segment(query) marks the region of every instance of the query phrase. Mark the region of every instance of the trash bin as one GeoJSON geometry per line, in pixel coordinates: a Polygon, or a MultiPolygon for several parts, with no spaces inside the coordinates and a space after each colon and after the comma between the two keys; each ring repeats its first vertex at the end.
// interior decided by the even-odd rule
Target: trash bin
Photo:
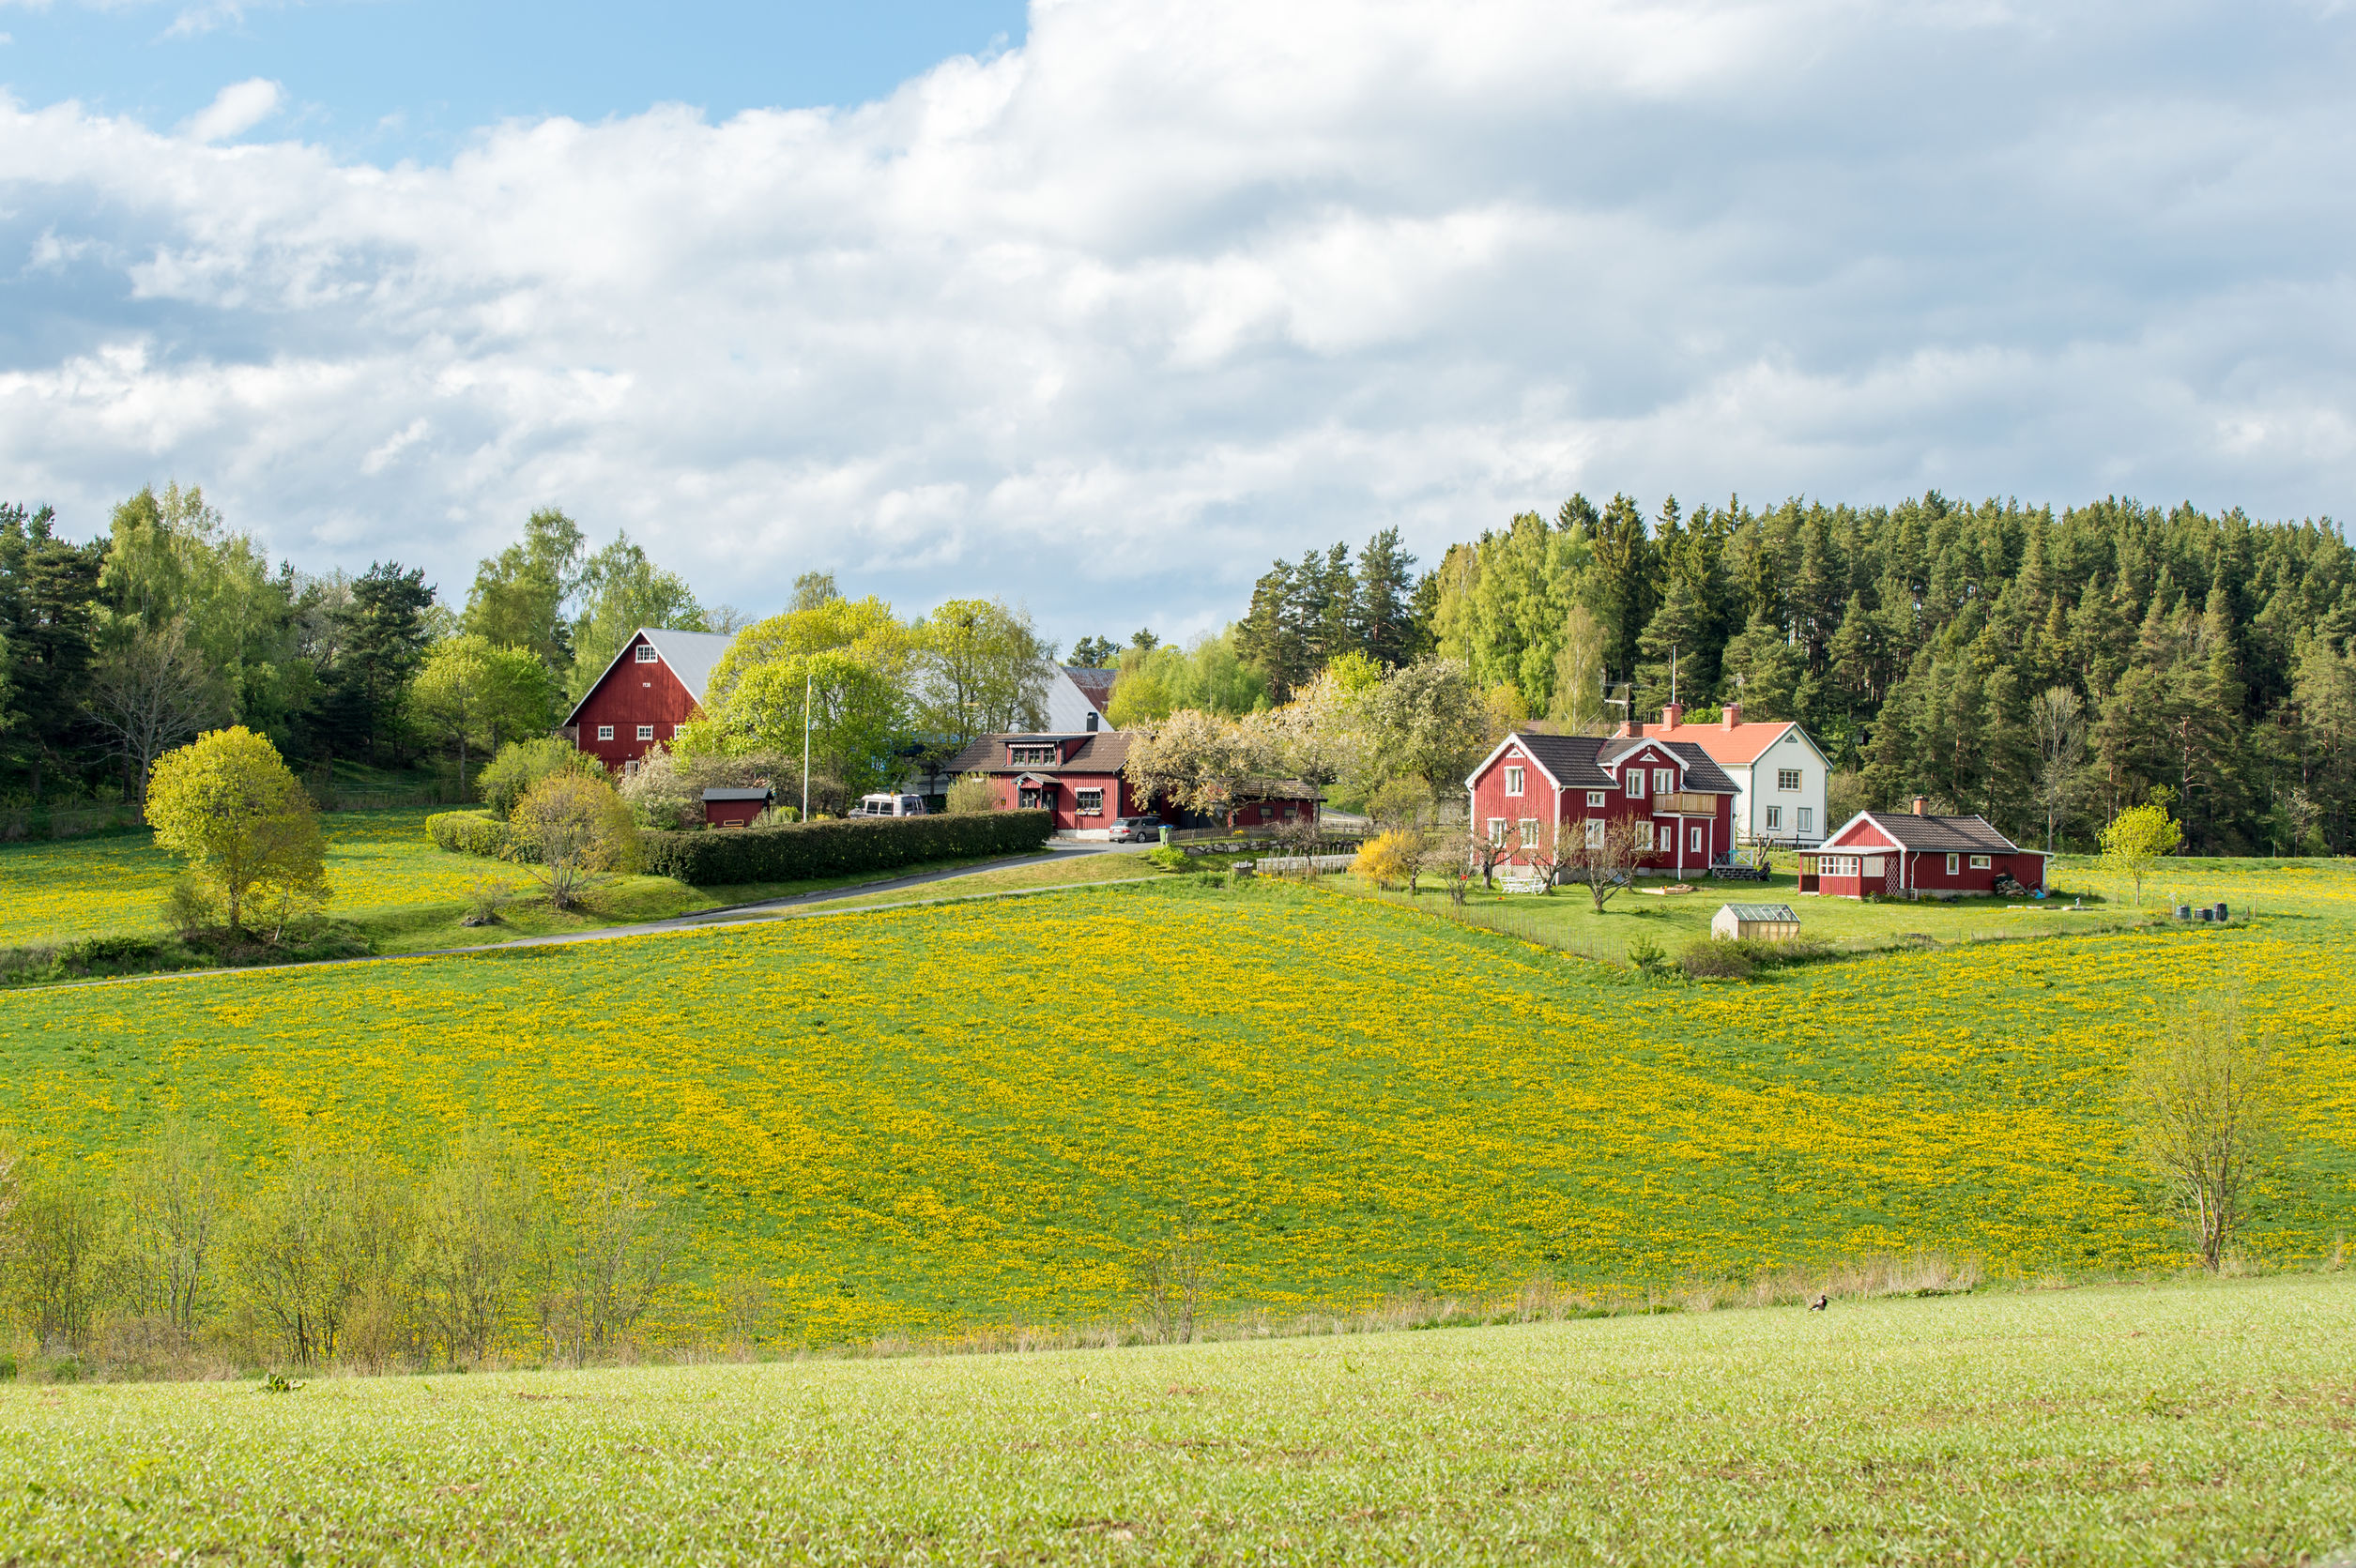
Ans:
{"type": "Polygon", "coordinates": [[[2178,906],[2175,909],[2175,918],[2180,921],[2189,921],[2192,917],[2192,912],[2189,906],[2178,906]]]}
{"type": "Polygon", "coordinates": [[[1170,844],[1172,830],[1169,825],[1165,824],[1159,828],[1159,843],[1165,846],[1170,844]]]}
{"type": "Polygon", "coordinates": [[[2214,907],[2216,921],[2223,922],[2228,921],[2228,908],[2226,903],[2220,902],[2214,907]]]}

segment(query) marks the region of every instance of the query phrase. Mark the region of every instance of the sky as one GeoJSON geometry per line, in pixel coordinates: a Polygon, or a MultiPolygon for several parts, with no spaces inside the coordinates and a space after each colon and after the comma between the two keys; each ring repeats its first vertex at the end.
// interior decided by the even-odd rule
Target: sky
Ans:
{"type": "Polygon", "coordinates": [[[1569,495],[1886,503],[1924,491],[2069,504],[2112,494],[2286,518],[2347,514],[2356,472],[2356,7],[2338,1],[1455,0],[1047,0],[1012,4],[609,6],[0,1],[0,498],[55,505],[69,533],[94,535],[124,495],[176,478],[303,570],[421,564],[451,601],[535,507],[562,506],[600,543],[624,529],[711,601],[767,614],[813,569],[913,614],[957,594],[1023,602],[1051,638],[1206,632],[1240,613],[1269,560],[1396,525],[1420,557],[1569,495]]]}

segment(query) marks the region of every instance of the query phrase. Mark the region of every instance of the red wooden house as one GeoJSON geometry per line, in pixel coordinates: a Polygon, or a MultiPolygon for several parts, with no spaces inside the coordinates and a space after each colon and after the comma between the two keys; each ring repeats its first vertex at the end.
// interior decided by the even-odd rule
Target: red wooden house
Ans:
{"type": "Polygon", "coordinates": [[[2031,891],[2044,886],[2044,854],[2017,846],[1980,816],[1930,815],[1922,797],[1916,797],[1912,814],[1864,812],[1828,837],[1818,851],[1800,856],[1799,891],[1860,898],[1869,894],[1938,898],[1993,894],[2001,877],[2031,891]]]}
{"type": "Polygon", "coordinates": [[[1102,731],[1075,734],[990,734],[975,738],[945,768],[953,777],[975,772],[990,778],[998,793],[1000,809],[1047,809],[1054,812],[1056,830],[1066,832],[1103,831],[1120,817],[1152,814],[1151,803],[1140,799],[1121,771],[1127,757],[1129,737],[1122,731],[1102,731]]]}
{"type": "MultiPolygon", "coordinates": [[[[1702,873],[1734,846],[1731,807],[1737,787],[1698,744],[1645,736],[1642,724],[1633,724],[1609,738],[1512,733],[1467,778],[1474,830],[1525,845],[1548,833],[1600,833],[1609,821],[1631,818],[1638,826],[1641,871],[1702,873]]],[[[1525,866],[1527,859],[1518,848],[1512,863],[1525,866]]]]}
{"type": "Polygon", "coordinates": [[[595,755],[616,773],[627,771],[658,742],[668,745],[697,710],[712,670],[732,642],[733,636],[656,629],[637,630],[564,721],[564,732],[579,750],[595,755]]]}

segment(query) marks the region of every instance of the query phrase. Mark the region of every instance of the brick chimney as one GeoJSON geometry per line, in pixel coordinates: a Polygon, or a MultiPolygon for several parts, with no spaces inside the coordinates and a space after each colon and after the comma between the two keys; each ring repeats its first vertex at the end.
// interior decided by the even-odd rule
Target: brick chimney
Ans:
{"type": "Polygon", "coordinates": [[[1925,797],[1919,794],[1913,798],[1913,814],[1919,816],[1927,815],[1927,801],[1925,797]]]}
{"type": "Polygon", "coordinates": [[[1642,721],[1631,718],[1624,720],[1620,732],[1620,738],[1642,738],[1644,727],[1642,721]]]}
{"type": "Polygon", "coordinates": [[[1731,730],[1741,723],[1741,706],[1739,702],[1724,704],[1721,708],[1721,724],[1723,728],[1731,730]]]}
{"type": "Polygon", "coordinates": [[[1685,708],[1681,704],[1672,703],[1662,708],[1662,721],[1664,729],[1672,731],[1682,724],[1685,708]]]}

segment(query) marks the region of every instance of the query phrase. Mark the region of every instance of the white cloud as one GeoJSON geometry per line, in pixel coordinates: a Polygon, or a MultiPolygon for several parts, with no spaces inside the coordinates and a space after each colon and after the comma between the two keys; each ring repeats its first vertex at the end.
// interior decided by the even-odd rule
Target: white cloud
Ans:
{"type": "Polygon", "coordinates": [[[206,109],[191,116],[183,129],[191,139],[200,143],[216,143],[239,136],[277,113],[283,99],[283,88],[276,82],[255,77],[222,88],[206,109]]]}
{"type": "Polygon", "coordinates": [[[2309,7],[2242,8],[1879,3],[1354,4],[1041,0],[1022,49],[944,64],[875,105],[703,120],[689,110],[491,127],[448,166],[375,168],[298,142],[226,145],[282,106],[274,83],[238,84],[175,139],[69,106],[0,108],[0,245],[21,246],[21,331],[0,326],[0,472],[94,527],[109,499],[175,473],[308,563],[400,556],[455,589],[534,505],[563,504],[600,536],[625,525],[711,597],[760,608],[814,564],[918,607],[952,590],[1026,598],[1063,638],[1141,623],[1180,630],[1232,613],[1268,557],[1398,523],[1423,554],[1573,490],[1885,499],[1925,487],[2069,500],[2116,489],[2287,514],[2343,509],[2356,471],[2356,284],[2347,276],[2356,121],[2342,94],[2350,27],[2309,7]]]}

